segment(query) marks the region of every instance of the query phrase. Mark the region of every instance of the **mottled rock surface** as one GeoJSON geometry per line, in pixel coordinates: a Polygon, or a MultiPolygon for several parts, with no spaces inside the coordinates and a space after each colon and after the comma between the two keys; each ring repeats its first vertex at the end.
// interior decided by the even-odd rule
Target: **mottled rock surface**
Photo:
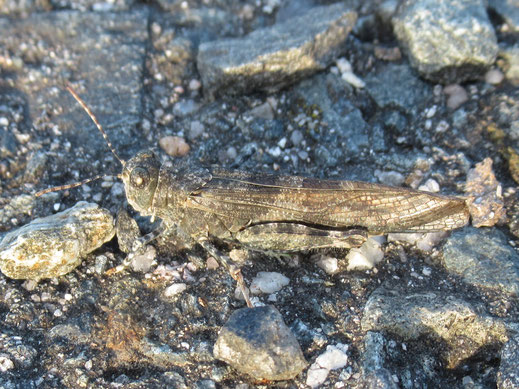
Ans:
{"type": "Polygon", "coordinates": [[[501,361],[497,379],[497,385],[498,389],[511,389],[519,387],[519,369],[517,363],[519,356],[519,338],[514,335],[505,345],[501,351],[501,361]]]}
{"type": "Polygon", "coordinates": [[[373,292],[365,307],[362,322],[362,328],[366,331],[380,331],[397,335],[408,341],[417,340],[421,337],[428,337],[445,343],[444,347],[438,347],[438,352],[443,357],[450,368],[454,368],[462,361],[474,355],[482,348],[502,344],[508,340],[507,329],[502,321],[480,313],[480,309],[467,302],[454,297],[448,297],[429,292],[394,290],[390,290],[382,286],[373,292]]]}
{"type": "Polygon", "coordinates": [[[394,31],[400,43],[404,48],[412,64],[424,77],[436,82],[445,83],[460,82],[475,78],[480,75],[495,61],[498,49],[496,36],[486,12],[484,1],[478,0],[405,0],[400,6],[393,20],[394,31]]]}
{"type": "Polygon", "coordinates": [[[84,256],[98,248],[106,242],[112,239],[115,233],[113,218],[109,212],[95,204],[80,202],[73,207],[60,213],[43,218],[36,219],[19,229],[9,232],[0,243],[0,268],[3,274],[11,278],[36,280],[57,277],[73,270],[80,264],[84,256]]]}
{"type": "Polygon", "coordinates": [[[443,249],[443,257],[446,270],[451,273],[459,276],[468,284],[493,290],[499,293],[519,295],[519,256],[515,250],[508,245],[508,241],[505,235],[498,230],[466,228],[460,231],[455,232],[447,239],[443,249]]]}
{"type": "Polygon", "coordinates": [[[269,28],[255,31],[243,39],[223,40],[205,43],[200,46],[197,61],[198,69],[201,75],[205,94],[210,97],[226,93],[239,94],[259,90],[274,92],[311,74],[326,67],[344,51],[346,37],[354,26],[357,14],[345,5],[339,4],[311,9],[304,15],[293,18],[269,28]]]}
{"type": "Polygon", "coordinates": [[[298,375],[307,364],[302,354],[299,344],[289,329],[284,323],[282,316],[273,306],[266,306],[252,309],[247,308],[235,311],[221,330],[215,345],[214,352],[215,357],[228,363],[240,371],[258,379],[277,380],[288,380],[298,375]]]}

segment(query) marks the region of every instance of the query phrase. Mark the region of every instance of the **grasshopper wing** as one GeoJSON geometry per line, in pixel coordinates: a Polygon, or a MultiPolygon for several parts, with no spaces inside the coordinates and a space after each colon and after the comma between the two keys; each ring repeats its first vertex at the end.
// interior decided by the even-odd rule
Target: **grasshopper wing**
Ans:
{"type": "Polygon", "coordinates": [[[337,229],[345,229],[355,227],[363,227],[372,233],[403,232],[426,232],[450,230],[467,225],[469,215],[464,199],[403,188],[398,188],[364,182],[325,180],[295,176],[280,176],[227,171],[222,169],[213,169],[212,179],[190,196],[191,206],[219,215],[224,219],[233,218],[235,227],[273,222],[292,222],[337,229]]]}

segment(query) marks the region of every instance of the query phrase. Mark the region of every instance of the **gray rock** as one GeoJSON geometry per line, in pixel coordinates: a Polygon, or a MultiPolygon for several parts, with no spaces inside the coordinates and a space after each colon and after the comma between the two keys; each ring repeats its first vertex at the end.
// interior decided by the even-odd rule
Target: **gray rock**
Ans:
{"type": "Polygon", "coordinates": [[[519,387],[519,366],[518,362],[519,358],[519,336],[515,336],[506,343],[501,352],[501,361],[497,377],[497,385],[498,389],[513,389],[519,387]]]}
{"type": "Polygon", "coordinates": [[[38,352],[35,348],[28,344],[26,340],[19,336],[4,336],[0,338],[0,348],[2,356],[14,362],[14,368],[22,370],[25,369],[31,369],[37,361],[38,352]]]}
{"type": "Polygon", "coordinates": [[[370,372],[363,376],[359,383],[359,388],[364,389],[396,389],[398,388],[397,384],[393,380],[391,373],[385,368],[381,368],[370,372]]]}
{"type": "Polygon", "coordinates": [[[432,88],[416,76],[408,65],[404,65],[388,64],[375,73],[371,73],[364,78],[367,91],[375,101],[379,108],[387,108],[391,107],[398,108],[410,113],[419,105],[424,103],[432,93],[432,88]]]}
{"type": "Polygon", "coordinates": [[[480,313],[479,309],[464,301],[451,296],[446,296],[430,292],[415,292],[407,290],[390,290],[383,286],[375,290],[370,297],[365,307],[361,324],[364,331],[379,331],[394,334],[408,341],[416,340],[423,336],[427,336],[437,341],[445,342],[447,346],[443,356],[449,368],[454,368],[462,361],[474,355],[483,347],[503,343],[508,340],[506,327],[503,322],[480,313]]]}
{"type": "Polygon", "coordinates": [[[519,295],[519,256],[513,248],[508,244],[506,236],[497,229],[482,229],[466,228],[466,229],[454,232],[447,240],[443,248],[443,256],[446,270],[462,277],[465,282],[474,286],[487,288],[499,292],[511,295],[519,295]]]}
{"type": "Polygon", "coordinates": [[[16,139],[13,134],[9,131],[5,129],[0,129],[0,159],[6,158],[16,153],[17,148],[17,144],[16,139]]]}
{"type": "Polygon", "coordinates": [[[378,332],[368,331],[364,338],[364,351],[362,355],[362,367],[365,372],[374,371],[383,368],[385,364],[385,354],[384,349],[386,345],[386,340],[382,334],[378,332]]]}
{"type": "Polygon", "coordinates": [[[248,374],[257,379],[278,380],[284,380],[291,379],[298,375],[307,365],[297,340],[283,321],[281,314],[272,305],[254,308],[246,308],[235,311],[220,332],[214,348],[214,354],[215,358],[225,361],[241,372],[248,374]]]}
{"type": "Polygon", "coordinates": [[[202,80],[205,94],[211,98],[221,94],[243,94],[256,90],[273,92],[328,66],[345,51],[345,40],[355,23],[357,15],[343,4],[338,3],[328,6],[313,8],[303,15],[265,29],[256,30],[244,38],[221,40],[200,44],[197,64],[202,80]]]}
{"type": "Polygon", "coordinates": [[[506,78],[513,82],[515,85],[519,85],[519,47],[513,47],[509,48],[503,48],[501,52],[500,51],[500,56],[503,57],[507,64],[506,78]]]}
{"type": "Polygon", "coordinates": [[[5,235],[0,244],[0,269],[8,277],[18,279],[28,279],[37,280],[56,277],[70,272],[80,264],[83,257],[114,237],[113,219],[110,213],[96,204],[79,202],[73,207],[60,213],[46,217],[36,219],[24,226],[5,235]]]}
{"type": "Polygon", "coordinates": [[[317,106],[323,113],[323,121],[327,123],[327,129],[320,131],[306,131],[314,136],[319,145],[314,150],[314,156],[319,163],[331,168],[339,162],[343,163],[353,156],[360,155],[369,149],[369,126],[363,118],[362,112],[354,105],[353,100],[355,96],[349,92],[343,81],[332,75],[324,75],[320,74],[302,82],[297,86],[296,93],[303,98],[308,106],[317,106]],[[334,152],[330,152],[328,148],[339,143],[340,148],[334,148],[334,152]],[[342,99],[337,99],[334,95],[341,95],[342,99]]]}
{"type": "Polygon", "coordinates": [[[498,14],[505,22],[509,28],[511,32],[519,32],[519,2],[516,0],[488,0],[488,6],[498,14]]]}
{"type": "Polygon", "coordinates": [[[70,137],[70,142],[101,151],[106,155],[106,146],[99,147],[104,141],[89,118],[66,91],[59,88],[67,81],[80,80],[83,88],[75,88],[106,129],[117,126],[117,131],[111,131],[113,143],[119,149],[134,142],[134,138],[130,133],[140,120],[142,108],[141,95],[142,69],[145,53],[145,41],[147,37],[147,12],[140,10],[135,12],[105,13],[68,11],[32,14],[25,18],[17,19],[0,18],[0,44],[9,54],[12,61],[21,60],[26,64],[42,64],[38,66],[23,66],[15,70],[17,87],[27,98],[27,120],[39,131],[48,131],[48,115],[53,116],[53,124],[70,137]],[[86,125],[82,126],[73,126],[68,115],[78,115],[86,125]]]}
{"type": "Polygon", "coordinates": [[[498,51],[497,40],[492,26],[487,15],[484,2],[480,0],[407,0],[402,3],[393,19],[394,31],[401,45],[405,50],[413,66],[419,71],[422,76],[435,82],[446,83],[461,82],[475,78],[482,74],[488,67],[494,63],[498,51]]]}
{"type": "Polygon", "coordinates": [[[386,364],[386,355],[385,350],[386,344],[386,340],[382,334],[378,332],[368,331],[364,338],[364,350],[361,358],[363,375],[361,379],[359,387],[367,389],[390,389],[397,388],[397,386],[393,380],[390,372],[385,368],[386,364]]]}

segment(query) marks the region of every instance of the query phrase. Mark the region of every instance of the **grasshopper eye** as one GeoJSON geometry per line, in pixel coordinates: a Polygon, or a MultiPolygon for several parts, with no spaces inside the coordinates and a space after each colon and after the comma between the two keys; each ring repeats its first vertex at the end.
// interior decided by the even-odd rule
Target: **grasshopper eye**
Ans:
{"type": "Polygon", "coordinates": [[[148,185],[149,179],[149,174],[147,170],[147,169],[142,168],[138,167],[134,169],[133,169],[130,176],[130,181],[132,186],[139,188],[146,187],[144,186],[148,185]]]}

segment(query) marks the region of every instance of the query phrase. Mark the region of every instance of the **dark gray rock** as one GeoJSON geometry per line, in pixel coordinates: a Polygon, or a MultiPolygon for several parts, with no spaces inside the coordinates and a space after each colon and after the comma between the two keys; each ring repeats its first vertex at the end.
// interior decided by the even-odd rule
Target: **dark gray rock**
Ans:
{"type": "Polygon", "coordinates": [[[142,108],[140,95],[141,91],[142,65],[144,60],[147,18],[147,12],[141,10],[136,12],[106,13],[66,11],[30,15],[26,18],[16,19],[0,19],[0,44],[9,54],[8,61],[39,65],[13,67],[11,76],[16,78],[16,86],[26,97],[30,122],[38,131],[47,131],[48,117],[53,116],[54,125],[63,133],[69,135],[71,146],[92,148],[105,143],[92,122],[66,91],[62,89],[65,83],[79,81],[81,86],[75,88],[106,129],[117,126],[117,131],[109,131],[120,136],[111,136],[116,148],[132,143],[134,139],[130,134],[140,120],[142,108]],[[70,115],[80,115],[85,125],[72,128],[70,115]]]}
{"type": "Polygon", "coordinates": [[[0,128],[0,159],[2,159],[11,156],[16,153],[17,149],[17,144],[16,139],[12,133],[8,130],[0,128]]]}
{"type": "Polygon", "coordinates": [[[519,3],[515,0],[488,0],[488,6],[502,18],[505,22],[509,28],[511,32],[519,32],[519,3]]]}
{"type": "Polygon", "coordinates": [[[418,106],[425,103],[432,96],[432,90],[431,86],[419,79],[413,72],[409,66],[405,65],[388,64],[373,72],[364,78],[366,85],[366,89],[379,108],[397,108],[407,113],[413,113],[418,110],[418,106]]]}
{"type": "Polygon", "coordinates": [[[501,320],[482,314],[480,307],[475,307],[469,303],[451,296],[445,296],[439,293],[404,290],[390,290],[383,286],[375,290],[370,297],[365,307],[362,322],[362,329],[366,331],[379,331],[394,334],[406,340],[416,340],[424,335],[439,341],[445,342],[448,347],[443,356],[449,368],[454,368],[462,361],[475,354],[483,347],[506,342],[508,339],[506,326],[501,320]]]}
{"type": "Polygon", "coordinates": [[[338,2],[330,6],[313,8],[302,16],[292,18],[283,23],[255,31],[244,38],[221,40],[200,44],[197,64],[203,83],[204,93],[211,98],[221,94],[245,94],[255,90],[273,92],[328,66],[336,58],[344,52],[346,38],[355,24],[357,14],[338,2]]]}
{"type": "Polygon", "coordinates": [[[514,389],[519,387],[519,337],[515,336],[506,343],[501,352],[501,361],[497,377],[497,385],[498,389],[514,389]]]}
{"type": "Polygon", "coordinates": [[[313,152],[316,159],[323,166],[332,167],[339,163],[344,163],[354,156],[360,156],[369,149],[369,126],[363,118],[362,112],[354,104],[354,96],[342,80],[333,75],[318,75],[300,83],[297,87],[296,92],[304,101],[306,105],[318,107],[323,113],[322,121],[326,123],[327,127],[316,131],[308,131],[319,143],[313,152]],[[337,99],[333,95],[341,95],[342,99],[337,99]],[[333,147],[333,151],[329,151],[328,147],[333,147]],[[339,149],[332,146],[340,145],[339,149]]]}
{"type": "Polygon", "coordinates": [[[397,384],[393,380],[391,373],[385,368],[381,368],[369,372],[364,376],[361,379],[358,387],[362,389],[396,389],[398,388],[397,384]]]}
{"type": "Polygon", "coordinates": [[[235,311],[220,332],[214,348],[215,357],[228,363],[241,372],[248,374],[257,379],[278,380],[285,380],[293,378],[299,374],[307,365],[299,345],[296,339],[290,330],[285,324],[281,315],[272,305],[254,308],[246,308],[235,311]]]}
{"type": "Polygon", "coordinates": [[[491,289],[497,292],[513,295],[519,294],[519,255],[508,243],[506,236],[497,229],[482,229],[466,228],[466,229],[454,232],[447,240],[443,248],[443,256],[446,270],[462,277],[465,282],[471,285],[491,289]]]}
{"type": "MultiPolygon", "coordinates": [[[[11,360],[14,364],[13,368],[21,370],[33,368],[37,361],[38,351],[20,336],[5,336],[0,338],[0,348],[2,357],[11,360]]],[[[5,362],[1,365],[5,367],[5,362]]]]}
{"type": "Polygon", "coordinates": [[[497,40],[482,0],[405,0],[400,6],[393,20],[394,31],[401,45],[405,50],[413,66],[419,71],[422,76],[435,82],[446,83],[461,82],[475,78],[480,75],[494,63],[498,51],[497,40]]]}

